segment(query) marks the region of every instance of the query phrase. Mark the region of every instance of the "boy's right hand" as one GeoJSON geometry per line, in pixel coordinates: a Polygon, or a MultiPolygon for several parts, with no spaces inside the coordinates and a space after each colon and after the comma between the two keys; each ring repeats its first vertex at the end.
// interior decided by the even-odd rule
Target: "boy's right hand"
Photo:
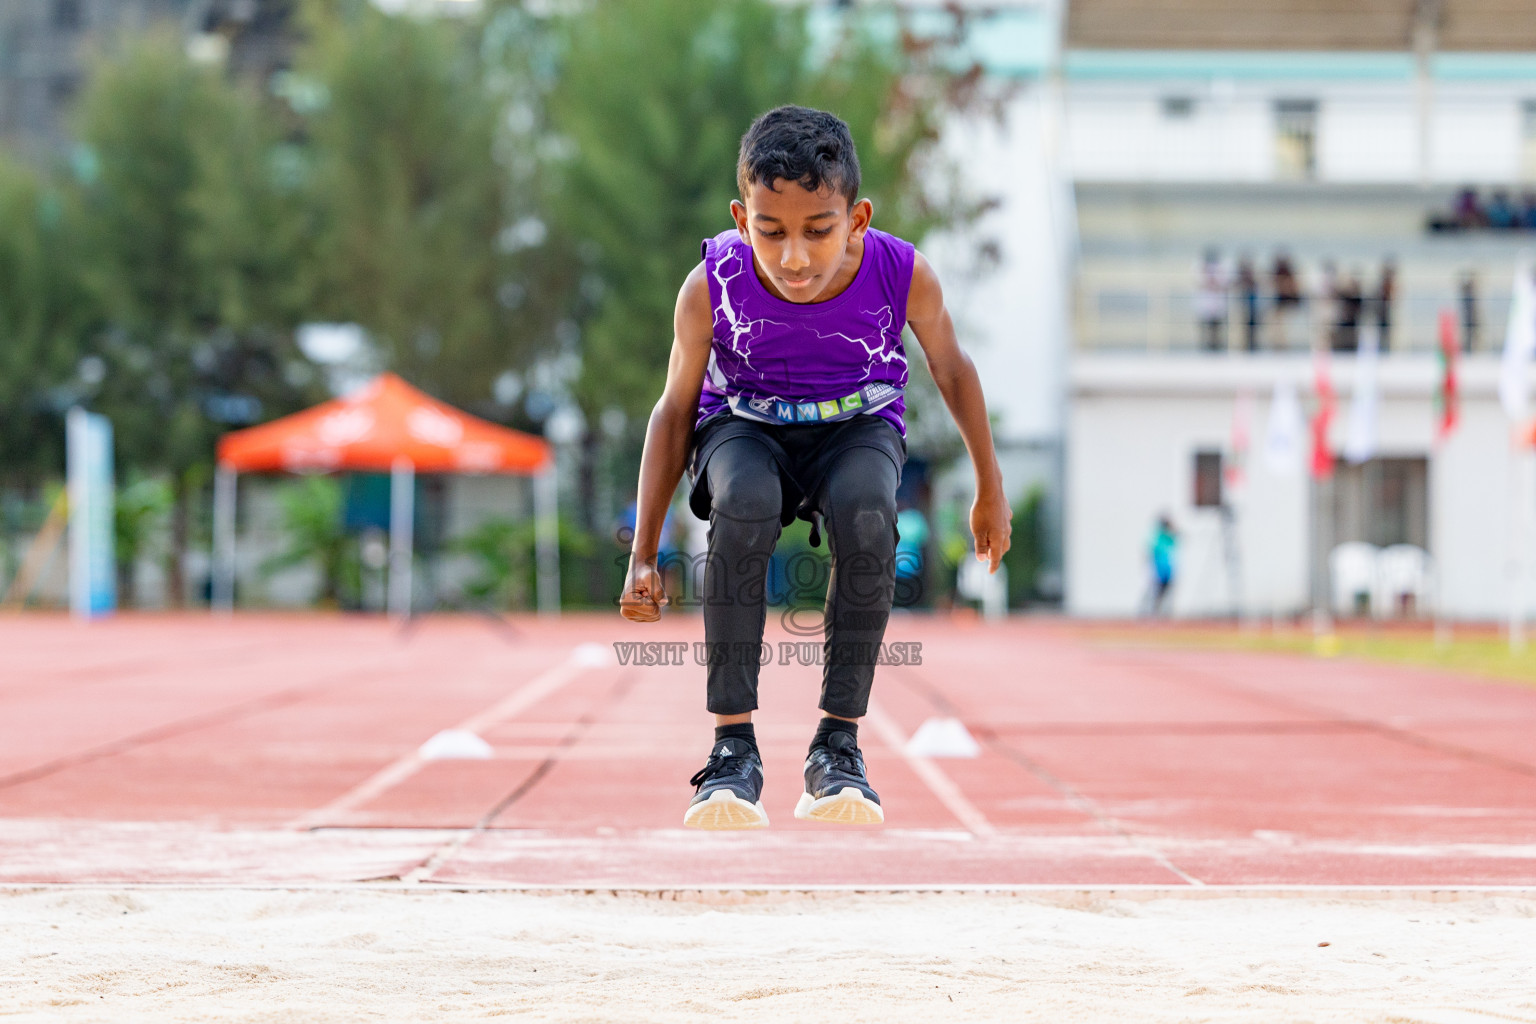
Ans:
{"type": "Polygon", "coordinates": [[[632,556],[624,585],[620,606],[621,615],[628,620],[639,622],[651,622],[659,620],[662,607],[668,603],[661,574],[658,572],[654,561],[638,561],[632,556]]]}

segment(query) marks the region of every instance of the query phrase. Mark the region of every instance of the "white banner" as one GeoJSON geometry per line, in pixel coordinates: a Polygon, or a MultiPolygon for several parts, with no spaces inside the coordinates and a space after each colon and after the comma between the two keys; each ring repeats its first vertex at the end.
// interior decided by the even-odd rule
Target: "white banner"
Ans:
{"type": "Polygon", "coordinates": [[[1271,473],[1280,476],[1292,476],[1302,472],[1305,425],[1296,384],[1293,380],[1283,379],[1276,382],[1272,398],[1264,443],[1264,464],[1271,473]]]}
{"type": "Polygon", "coordinates": [[[1512,287],[1508,321],[1499,382],[1499,396],[1506,415],[1515,420],[1522,420],[1526,414],[1528,395],[1528,368],[1532,355],[1536,350],[1536,285],[1532,279],[1532,260],[1529,252],[1523,252],[1518,259],[1512,287]]]}
{"type": "Polygon", "coordinates": [[[114,508],[115,504],[112,459],[112,429],[108,419],[76,407],[66,414],[66,460],[69,537],[69,594],[72,614],[87,618],[106,614],[115,608],[114,508]]]}

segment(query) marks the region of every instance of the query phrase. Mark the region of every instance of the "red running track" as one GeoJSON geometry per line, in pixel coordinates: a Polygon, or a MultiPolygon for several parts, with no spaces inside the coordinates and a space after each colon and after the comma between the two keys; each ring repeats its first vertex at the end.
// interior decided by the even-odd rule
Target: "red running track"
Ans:
{"type": "MultiPolygon", "coordinates": [[[[431,617],[404,631],[378,619],[317,616],[128,616],[93,624],[28,614],[0,621],[0,883],[107,882],[281,884],[399,879],[447,884],[600,887],[1240,885],[1536,885],[1536,691],[1508,684],[1345,660],[1104,645],[1071,624],[1017,620],[997,625],[910,616],[894,618],[887,640],[921,642],[922,665],[881,668],[861,742],[888,813],[885,828],[841,829],[793,820],[801,760],[816,719],[818,668],[766,665],[757,727],[768,776],[769,831],[712,835],[681,829],[689,778],[711,745],[699,666],[621,666],[610,649],[614,640],[699,640],[699,620],[679,616],[645,627],[608,615],[542,620],[431,617]],[[903,755],[903,742],[929,717],[959,717],[982,744],[979,758],[928,760],[903,755]],[[416,752],[437,731],[467,727],[492,746],[489,759],[423,761],[416,752]]],[[[791,638],[771,623],[770,643],[791,638]]]]}

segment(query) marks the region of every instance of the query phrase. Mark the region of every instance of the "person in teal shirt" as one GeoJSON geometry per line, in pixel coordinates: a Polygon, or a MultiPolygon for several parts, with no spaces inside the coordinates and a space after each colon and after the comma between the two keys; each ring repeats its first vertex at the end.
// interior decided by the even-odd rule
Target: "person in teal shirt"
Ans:
{"type": "Polygon", "coordinates": [[[927,541],[929,530],[926,518],[920,510],[914,507],[907,507],[898,512],[897,527],[900,537],[895,548],[896,558],[895,570],[898,577],[911,578],[920,577],[922,572],[923,548],[927,541]]]}
{"type": "Polygon", "coordinates": [[[1149,556],[1152,572],[1151,585],[1147,602],[1148,614],[1152,617],[1159,617],[1163,612],[1163,606],[1174,579],[1178,537],[1168,516],[1164,514],[1159,516],[1149,546],[1149,556]]]}

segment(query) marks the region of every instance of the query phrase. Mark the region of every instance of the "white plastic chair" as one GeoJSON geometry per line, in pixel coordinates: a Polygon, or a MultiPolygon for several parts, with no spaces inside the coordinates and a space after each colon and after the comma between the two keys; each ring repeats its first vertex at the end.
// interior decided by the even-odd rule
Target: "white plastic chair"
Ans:
{"type": "Polygon", "coordinates": [[[1332,587],[1331,596],[1334,613],[1341,616],[1353,616],[1363,612],[1371,612],[1377,589],[1378,548],[1372,544],[1357,541],[1340,544],[1329,553],[1329,568],[1332,587]]]}
{"type": "Polygon", "coordinates": [[[1426,551],[1414,545],[1399,544],[1386,547],[1377,556],[1376,588],[1373,594],[1373,603],[1378,617],[1411,617],[1428,609],[1432,597],[1433,561],[1426,551]]]}

